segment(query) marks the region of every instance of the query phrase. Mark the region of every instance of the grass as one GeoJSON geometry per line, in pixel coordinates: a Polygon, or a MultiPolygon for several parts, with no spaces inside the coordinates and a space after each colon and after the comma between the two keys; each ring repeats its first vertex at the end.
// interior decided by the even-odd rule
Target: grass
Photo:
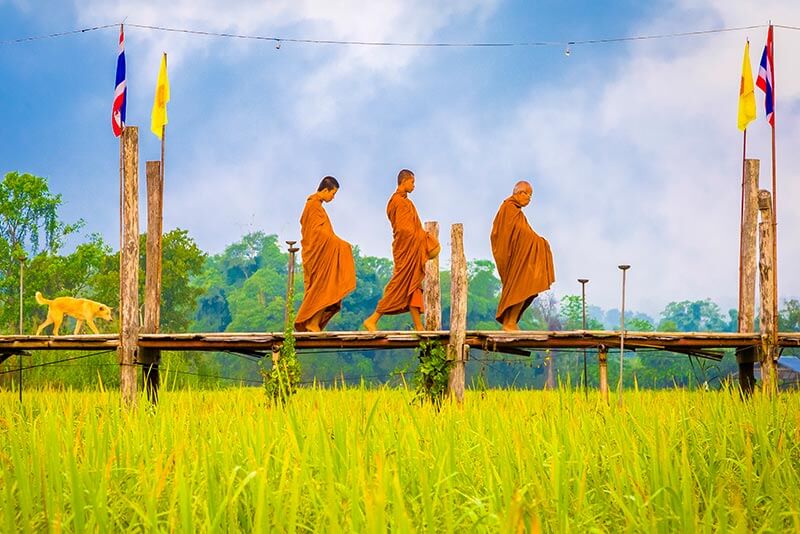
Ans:
{"type": "Polygon", "coordinates": [[[0,392],[0,531],[103,532],[131,531],[208,532],[327,531],[421,531],[425,532],[496,531],[774,531],[800,531],[800,393],[785,393],[773,401],[758,396],[743,403],[734,392],[626,391],[623,408],[602,406],[597,395],[570,391],[505,391],[469,392],[464,409],[447,404],[441,410],[409,404],[413,392],[393,389],[301,390],[287,408],[267,408],[260,388],[162,393],[159,409],[121,409],[117,392],[30,392],[21,408],[13,392],[0,392]]]}

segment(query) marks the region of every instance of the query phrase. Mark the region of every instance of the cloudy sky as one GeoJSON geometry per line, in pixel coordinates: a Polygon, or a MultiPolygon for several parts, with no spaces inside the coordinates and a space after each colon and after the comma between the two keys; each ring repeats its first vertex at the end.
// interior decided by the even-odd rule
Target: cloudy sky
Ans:
{"type": "MultiPolygon", "coordinates": [[[[246,232],[258,230],[297,240],[301,207],[322,176],[332,173],[343,187],[328,210],[337,232],[370,255],[390,256],[390,228],[384,211],[400,167],[416,171],[418,187],[412,196],[423,220],[437,220],[447,233],[451,223],[464,222],[466,254],[471,259],[490,258],[489,232],[494,214],[517,180],[530,178],[536,191],[527,217],[554,249],[558,295],[578,292],[577,277],[589,278],[589,302],[606,308],[619,307],[620,263],[631,263],[628,306],[656,315],[669,301],[710,297],[726,308],[736,304],[742,137],[735,124],[743,44],[750,37],[752,65],[757,68],[766,35],[766,28],[684,37],[603,44],[565,45],[470,48],[368,47],[300,44],[197,36],[127,27],[125,32],[128,67],[128,124],[140,126],[142,174],[145,160],[159,158],[159,140],[149,132],[149,118],[160,53],[168,52],[171,84],[165,200],[165,228],[186,228],[204,250],[217,252],[246,232]]],[[[52,190],[63,194],[65,219],[86,219],[85,233],[97,232],[116,247],[118,236],[118,146],[109,126],[118,34],[116,28],[16,44],[8,40],[118,22],[285,38],[414,42],[559,42],[758,25],[800,26],[800,4],[796,0],[572,1],[293,0],[255,1],[176,0],[171,2],[86,0],[58,1],[0,0],[0,172],[26,171],[49,178],[52,190]]],[[[800,114],[800,31],[777,28],[776,35],[780,295],[800,296],[798,226],[800,114]]],[[[758,90],[759,120],[749,129],[749,157],[762,159],[762,188],[769,185],[769,128],[763,118],[763,96],[758,90]]]]}

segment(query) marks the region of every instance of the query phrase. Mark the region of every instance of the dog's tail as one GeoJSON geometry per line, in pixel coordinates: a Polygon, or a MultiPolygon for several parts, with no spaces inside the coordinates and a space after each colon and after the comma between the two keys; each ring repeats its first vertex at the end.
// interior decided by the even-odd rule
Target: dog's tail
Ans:
{"type": "Polygon", "coordinates": [[[41,292],[37,291],[35,294],[35,298],[37,303],[41,305],[45,305],[50,303],[51,301],[47,299],[46,299],[42,296],[41,292]]]}

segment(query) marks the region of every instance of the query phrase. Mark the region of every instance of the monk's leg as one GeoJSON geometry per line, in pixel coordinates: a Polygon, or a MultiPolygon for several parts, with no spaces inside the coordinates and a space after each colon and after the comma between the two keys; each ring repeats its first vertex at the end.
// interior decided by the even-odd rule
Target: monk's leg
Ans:
{"type": "Polygon", "coordinates": [[[304,325],[307,331],[314,332],[320,332],[322,329],[320,324],[325,313],[324,309],[318,312],[311,317],[304,325]]]}
{"type": "Polygon", "coordinates": [[[383,315],[376,311],[362,323],[362,326],[369,331],[376,331],[377,329],[378,322],[383,315]]]}
{"type": "Polygon", "coordinates": [[[502,328],[505,331],[519,331],[518,321],[520,317],[522,309],[525,303],[522,302],[509,307],[506,311],[503,317],[502,328]]]}
{"type": "Polygon", "coordinates": [[[415,331],[420,331],[425,330],[421,319],[421,312],[420,308],[414,307],[412,305],[409,309],[413,322],[415,331]]]}

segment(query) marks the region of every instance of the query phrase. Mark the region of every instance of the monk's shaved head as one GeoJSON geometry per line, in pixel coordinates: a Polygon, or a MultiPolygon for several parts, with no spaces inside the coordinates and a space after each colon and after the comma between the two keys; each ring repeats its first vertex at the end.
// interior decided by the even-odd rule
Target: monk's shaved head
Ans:
{"type": "Polygon", "coordinates": [[[318,191],[321,191],[339,189],[340,186],[338,181],[334,177],[330,176],[325,176],[321,181],[318,188],[318,191]]]}
{"type": "Polygon", "coordinates": [[[532,192],[532,187],[530,183],[526,181],[520,181],[515,184],[513,191],[513,194],[516,194],[524,192],[532,192]]]}
{"type": "Polygon", "coordinates": [[[416,177],[415,176],[413,172],[407,169],[402,169],[398,174],[397,181],[398,185],[402,184],[405,180],[412,178],[416,177]]]}

